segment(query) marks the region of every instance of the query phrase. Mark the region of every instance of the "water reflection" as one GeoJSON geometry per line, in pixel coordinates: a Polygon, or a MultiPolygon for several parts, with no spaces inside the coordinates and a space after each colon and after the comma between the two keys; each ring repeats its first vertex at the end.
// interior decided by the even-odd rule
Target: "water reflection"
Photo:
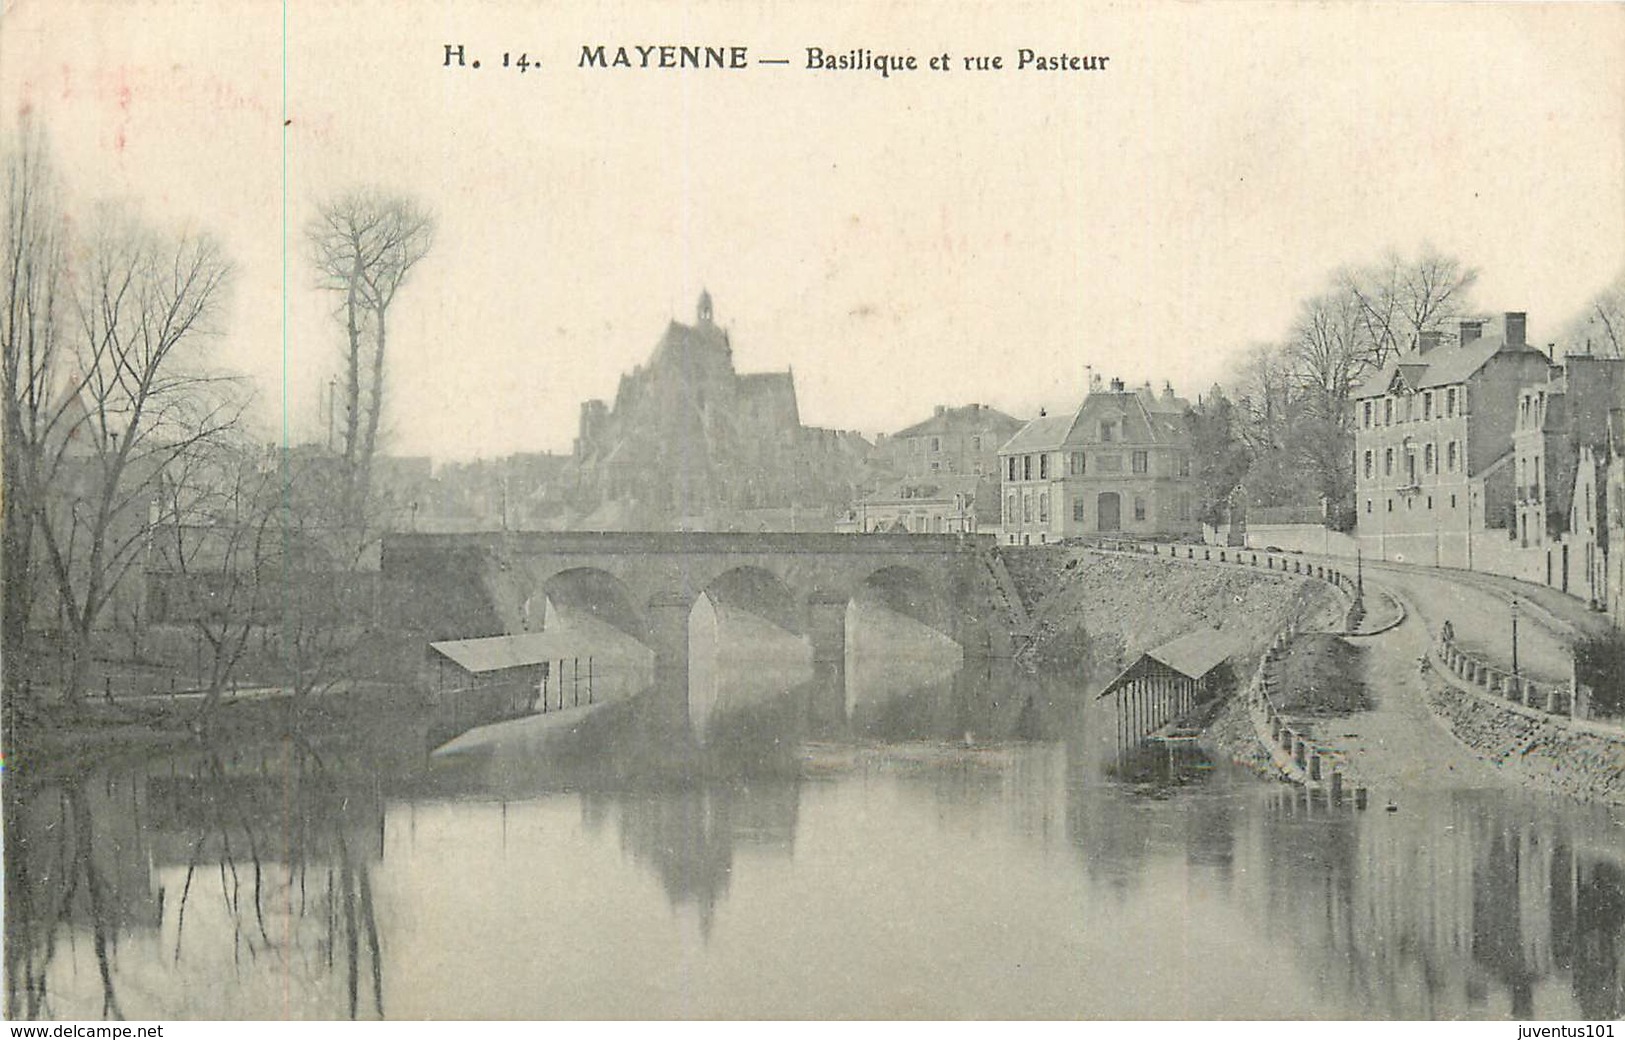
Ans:
{"type": "Polygon", "coordinates": [[[280,746],[252,754],[201,752],[69,778],[9,780],[6,789],[7,1013],[12,1017],[799,1017],[825,1015],[1176,1017],[1617,1018],[1625,1009],[1625,859],[1617,844],[1622,815],[1495,791],[1404,794],[1397,814],[1331,809],[1198,758],[1169,760],[1163,750],[1125,771],[1084,684],[1038,683],[997,664],[856,654],[835,667],[795,657],[778,672],[721,656],[696,662],[707,705],[696,728],[693,682],[669,676],[640,696],[613,703],[535,748],[431,762],[425,745],[382,772],[342,754],[280,746]]]}
{"type": "Polygon", "coordinates": [[[384,1012],[380,936],[371,885],[384,818],[377,792],[330,773],[313,754],[290,745],[253,754],[202,752],[151,765],[109,769],[90,777],[8,782],[6,794],[7,1010],[19,1017],[382,1017],[384,1012]]]}

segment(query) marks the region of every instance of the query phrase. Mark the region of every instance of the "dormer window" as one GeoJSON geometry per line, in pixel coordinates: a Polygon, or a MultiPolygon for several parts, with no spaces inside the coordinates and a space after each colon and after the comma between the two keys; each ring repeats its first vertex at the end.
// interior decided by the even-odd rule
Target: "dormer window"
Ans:
{"type": "Polygon", "coordinates": [[[1116,441],[1117,427],[1115,420],[1103,420],[1100,424],[1100,440],[1104,443],[1110,443],[1116,441]]]}

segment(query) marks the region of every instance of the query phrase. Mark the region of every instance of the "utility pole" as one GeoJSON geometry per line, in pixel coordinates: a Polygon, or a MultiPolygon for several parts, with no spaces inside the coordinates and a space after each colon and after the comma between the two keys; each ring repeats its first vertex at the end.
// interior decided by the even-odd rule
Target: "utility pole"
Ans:
{"type": "Polygon", "coordinates": [[[1519,606],[1518,600],[1515,596],[1511,601],[1512,660],[1512,669],[1514,680],[1518,679],[1520,674],[1518,652],[1518,628],[1519,606]]]}

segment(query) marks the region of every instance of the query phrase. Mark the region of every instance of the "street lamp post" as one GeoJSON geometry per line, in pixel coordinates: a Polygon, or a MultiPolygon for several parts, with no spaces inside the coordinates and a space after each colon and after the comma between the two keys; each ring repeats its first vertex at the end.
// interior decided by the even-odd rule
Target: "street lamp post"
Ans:
{"type": "Polygon", "coordinates": [[[1363,595],[1363,556],[1361,547],[1357,545],[1357,594],[1363,595]]]}
{"type": "Polygon", "coordinates": [[[1518,600],[1514,597],[1511,601],[1512,662],[1512,669],[1514,680],[1518,679],[1520,675],[1518,653],[1518,625],[1519,607],[1518,600]]]}

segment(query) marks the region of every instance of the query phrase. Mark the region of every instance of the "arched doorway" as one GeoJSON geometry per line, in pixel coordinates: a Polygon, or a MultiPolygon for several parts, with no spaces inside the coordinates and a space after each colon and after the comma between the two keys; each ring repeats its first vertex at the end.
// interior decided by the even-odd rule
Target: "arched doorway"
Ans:
{"type": "Polygon", "coordinates": [[[1097,501],[1097,531],[1116,531],[1121,529],[1121,502],[1120,495],[1115,492],[1104,492],[1099,495],[1097,501]]]}

